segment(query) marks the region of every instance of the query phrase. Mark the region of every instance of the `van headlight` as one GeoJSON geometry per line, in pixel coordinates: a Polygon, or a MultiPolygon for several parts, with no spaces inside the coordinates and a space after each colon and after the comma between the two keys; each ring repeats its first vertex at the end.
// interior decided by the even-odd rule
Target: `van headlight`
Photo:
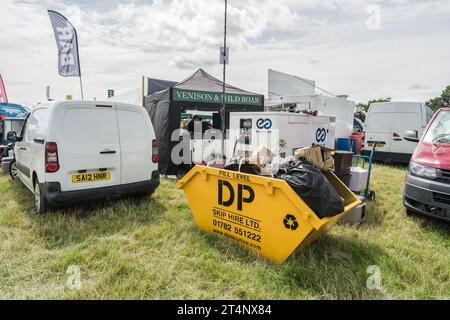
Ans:
{"type": "Polygon", "coordinates": [[[426,166],[414,163],[415,162],[410,162],[409,169],[410,174],[428,179],[436,179],[437,177],[436,169],[431,167],[426,166]]]}

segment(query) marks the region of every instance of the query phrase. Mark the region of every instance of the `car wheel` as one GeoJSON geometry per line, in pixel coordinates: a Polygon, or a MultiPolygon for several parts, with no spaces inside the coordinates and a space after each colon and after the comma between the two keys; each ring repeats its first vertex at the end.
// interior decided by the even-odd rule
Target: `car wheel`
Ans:
{"type": "Polygon", "coordinates": [[[48,206],[45,198],[42,194],[40,185],[37,179],[36,180],[34,184],[34,196],[35,208],[38,214],[40,214],[44,213],[47,209],[48,206]]]}
{"type": "Polygon", "coordinates": [[[15,159],[14,161],[13,159],[10,165],[9,172],[12,179],[12,180],[17,181],[19,180],[19,173],[17,167],[15,159]]]}

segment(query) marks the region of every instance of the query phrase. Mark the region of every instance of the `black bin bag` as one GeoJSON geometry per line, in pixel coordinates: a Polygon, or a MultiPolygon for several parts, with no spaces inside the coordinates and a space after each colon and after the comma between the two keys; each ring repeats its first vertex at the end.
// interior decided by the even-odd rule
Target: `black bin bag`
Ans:
{"type": "Polygon", "coordinates": [[[320,218],[334,216],[344,211],[344,201],[321,171],[317,169],[308,163],[301,163],[294,167],[286,168],[281,170],[277,173],[276,178],[285,180],[291,187],[302,199],[316,214],[320,218]]]}

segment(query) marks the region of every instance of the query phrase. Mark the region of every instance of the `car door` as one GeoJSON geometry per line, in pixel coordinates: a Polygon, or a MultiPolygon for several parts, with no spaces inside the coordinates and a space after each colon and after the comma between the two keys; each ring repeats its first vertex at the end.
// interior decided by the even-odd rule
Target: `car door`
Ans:
{"type": "Polygon", "coordinates": [[[31,170],[30,165],[31,167],[30,145],[29,141],[30,137],[29,120],[32,114],[31,113],[25,122],[22,130],[20,134],[20,139],[22,140],[16,142],[14,150],[15,154],[16,165],[18,169],[19,176],[22,181],[27,187],[32,188],[31,177],[31,170]]]}
{"type": "Polygon", "coordinates": [[[373,112],[368,114],[368,118],[366,120],[366,128],[364,146],[364,150],[372,150],[373,145],[370,143],[371,141],[384,142],[384,145],[377,145],[377,151],[390,152],[391,148],[392,132],[392,120],[393,114],[389,112],[373,112]]]}
{"type": "Polygon", "coordinates": [[[121,184],[121,158],[116,109],[115,104],[102,105],[94,102],[76,103],[69,103],[55,107],[49,129],[49,139],[57,144],[58,160],[61,168],[56,172],[47,174],[47,180],[61,182],[61,191],[69,191],[116,186],[121,184]]]}
{"type": "Polygon", "coordinates": [[[152,171],[152,141],[154,134],[151,125],[150,118],[138,108],[124,105],[117,104],[117,114],[119,129],[121,160],[122,184],[126,184],[150,180],[152,171]]]}
{"type": "Polygon", "coordinates": [[[392,127],[391,146],[391,152],[395,153],[406,154],[412,154],[416,147],[416,143],[412,143],[407,141],[403,139],[404,133],[408,130],[417,130],[419,135],[421,134],[422,130],[422,125],[421,114],[417,112],[403,112],[401,113],[395,113],[393,119],[392,127]]]}

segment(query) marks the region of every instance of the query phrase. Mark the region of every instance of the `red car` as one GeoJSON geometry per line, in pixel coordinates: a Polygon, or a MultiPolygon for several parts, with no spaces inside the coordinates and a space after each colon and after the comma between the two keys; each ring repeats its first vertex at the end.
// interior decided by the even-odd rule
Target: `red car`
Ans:
{"type": "Polygon", "coordinates": [[[434,115],[420,139],[417,135],[417,131],[407,131],[404,138],[408,141],[419,142],[409,164],[409,169],[405,181],[403,202],[408,212],[418,213],[450,222],[450,108],[440,108],[434,115]]]}

